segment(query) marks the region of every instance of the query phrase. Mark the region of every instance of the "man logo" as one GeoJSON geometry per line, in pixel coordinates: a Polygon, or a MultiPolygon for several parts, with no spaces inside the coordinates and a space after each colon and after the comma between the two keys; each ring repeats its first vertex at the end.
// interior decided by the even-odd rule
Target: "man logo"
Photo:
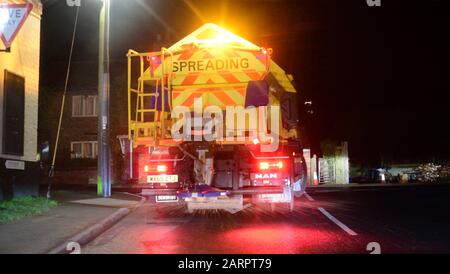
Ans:
{"type": "Polygon", "coordinates": [[[81,5],[81,0],[66,0],[67,5],[70,7],[80,7],[81,5]]]}
{"type": "Polygon", "coordinates": [[[367,5],[370,7],[381,7],[381,0],[367,0],[367,5]]]}
{"type": "Polygon", "coordinates": [[[255,179],[278,179],[278,174],[274,173],[276,174],[257,174],[255,175],[255,179]]]}

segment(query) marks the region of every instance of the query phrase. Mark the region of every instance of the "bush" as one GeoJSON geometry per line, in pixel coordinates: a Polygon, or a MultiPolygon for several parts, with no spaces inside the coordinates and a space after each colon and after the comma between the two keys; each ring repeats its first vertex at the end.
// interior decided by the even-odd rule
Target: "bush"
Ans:
{"type": "Polygon", "coordinates": [[[415,170],[419,172],[418,180],[421,182],[434,182],[439,180],[440,176],[440,172],[441,166],[430,163],[428,164],[421,165],[415,170]]]}
{"type": "Polygon", "coordinates": [[[20,198],[14,199],[10,201],[0,201],[0,224],[4,224],[13,222],[29,216],[38,215],[48,211],[58,205],[56,201],[48,200],[44,198],[29,197],[20,198]]]}

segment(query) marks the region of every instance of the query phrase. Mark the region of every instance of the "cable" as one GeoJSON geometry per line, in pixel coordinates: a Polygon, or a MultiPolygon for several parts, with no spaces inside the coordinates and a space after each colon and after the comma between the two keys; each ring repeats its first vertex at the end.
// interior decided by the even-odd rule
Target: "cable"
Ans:
{"type": "Polygon", "coordinates": [[[52,178],[54,177],[56,158],[57,153],[59,144],[60,134],[62,125],[63,115],[65,107],[66,96],[71,67],[73,51],[77,28],[78,23],[79,11],[80,7],[77,6],[74,26],[69,57],[68,65],[66,75],[64,88],[61,107],[60,112],[59,122],[57,132],[52,162],[48,175],[49,181],[47,193],[47,199],[50,199],[51,195],[52,178]]]}

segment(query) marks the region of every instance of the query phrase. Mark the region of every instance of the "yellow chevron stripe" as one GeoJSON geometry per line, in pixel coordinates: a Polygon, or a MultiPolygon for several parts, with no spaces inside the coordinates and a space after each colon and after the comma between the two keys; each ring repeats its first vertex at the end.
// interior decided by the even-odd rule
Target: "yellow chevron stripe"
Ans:
{"type": "Polygon", "coordinates": [[[221,108],[223,108],[225,105],[215,96],[213,92],[208,92],[207,97],[208,98],[207,101],[206,106],[217,106],[221,108]]]}
{"type": "Polygon", "coordinates": [[[233,89],[227,89],[226,92],[229,97],[233,99],[236,103],[236,105],[245,105],[245,99],[237,90],[233,89]]]}
{"type": "Polygon", "coordinates": [[[177,106],[182,105],[182,104],[191,94],[191,93],[186,91],[182,91],[177,97],[176,94],[173,94],[173,106],[177,106]]]}
{"type": "MultiPolygon", "coordinates": [[[[207,90],[209,89],[193,88],[186,88],[181,91],[179,90],[175,90],[173,100],[173,106],[184,105],[189,98],[190,98],[192,94],[197,94],[202,97],[204,107],[209,106],[217,106],[221,108],[225,108],[228,104],[245,106],[245,97],[236,88],[244,88],[240,84],[239,86],[218,88],[207,90]],[[220,97],[223,97],[226,102],[222,101],[220,97]],[[226,99],[222,94],[226,94],[226,99]],[[229,101],[232,100],[232,102],[229,101]]],[[[187,107],[193,108],[193,103],[187,107]]]]}

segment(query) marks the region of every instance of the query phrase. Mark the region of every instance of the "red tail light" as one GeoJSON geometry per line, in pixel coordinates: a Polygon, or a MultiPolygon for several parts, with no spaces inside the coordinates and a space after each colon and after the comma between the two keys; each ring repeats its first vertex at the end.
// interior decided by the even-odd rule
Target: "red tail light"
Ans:
{"type": "Polygon", "coordinates": [[[260,162],[260,170],[268,170],[270,166],[268,162],[260,162]]]}
{"type": "Polygon", "coordinates": [[[167,172],[167,166],[165,165],[158,165],[157,168],[157,172],[162,173],[167,172]]]}
{"type": "Polygon", "coordinates": [[[283,168],[283,162],[281,161],[277,163],[278,168],[281,169],[283,168]]]}
{"type": "Polygon", "coordinates": [[[144,168],[144,172],[149,173],[164,173],[168,172],[168,166],[164,164],[159,164],[157,165],[145,165],[144,168]]]}
{"type": "Polygon", "coordinates": [[[278,169],[282,169],[284,167],[284,163],[281,161],[277,161],[279,162],[260,162],[259,165],[260,170],[278,169]]]}

